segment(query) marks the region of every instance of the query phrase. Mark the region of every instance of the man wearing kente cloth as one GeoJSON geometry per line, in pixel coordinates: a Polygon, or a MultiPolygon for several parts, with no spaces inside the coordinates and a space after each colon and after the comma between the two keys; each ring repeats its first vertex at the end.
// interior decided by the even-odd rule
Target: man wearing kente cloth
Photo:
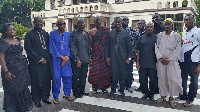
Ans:
{"type": "Polygon", "coordinates": [[[93,94],[97,93],[97,89],[101,89],[103,93],[107,93],[109,91],[105,90],[111,85],[110,66],[106,63],[105,55],[105,51],[104,53],[105,48],[106,40],[109,30],[109,28],[103,27],[101,25],[101,20],[100,16],[96,16],[94,19],[94,22],[96,27],[93,29],[89,31],[91,43],[92,53],[92,58],[91,56],[92,62],[88,78],[89,83],[93,84],[92,85],[93,90],[93,94]]]}

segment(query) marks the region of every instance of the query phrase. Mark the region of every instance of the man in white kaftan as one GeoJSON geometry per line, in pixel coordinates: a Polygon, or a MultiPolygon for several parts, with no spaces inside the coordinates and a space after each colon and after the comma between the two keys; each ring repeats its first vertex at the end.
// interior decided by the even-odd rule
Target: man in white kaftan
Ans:
{"type": "MultiPolygon", "coordinates": [[[[157,59],[157,71],[158,81],[158,85],[160,92],[161,98],[166,96],[170,96],[172,99],[173,101],[173,96],[177,96],[183,92],[182,87],[182,83],[180,65],[179,67],[178,59],[180,58],[181,48],[181,36],[176,32],[171,31],[171,28],[168,34],[166,33],[167,31],[162,32],[157,35],[157,41],[155,47],[155,51],[157,59]]],[[[172,21],[170,18],[171,21],[165,22],[166,25],[163,26],[168,28],[168,27],[167,23],[168,24],[172,26],[172,21]]],[[[176,106],[174,104],[176,103],[172,102],[172,104],[170,103],[172,106],[176,106]]]]}

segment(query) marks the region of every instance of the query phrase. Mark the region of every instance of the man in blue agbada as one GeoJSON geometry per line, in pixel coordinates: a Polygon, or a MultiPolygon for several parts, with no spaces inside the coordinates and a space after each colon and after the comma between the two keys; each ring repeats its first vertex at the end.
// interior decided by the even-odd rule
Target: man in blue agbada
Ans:
{"type": "Polygon", "coordinates": [[[72,97],[70,95],[72,87],[72,72],[70,58],[70,37],[69,33],[65,31],[66,24],[64,20],[62,19],[58,19],[56,23],[56,25],[58,28],[58,29],[51,32],[50,35],[49,44],[49,48],[53,58],[52,57],[52,62],[54,73],[54,81],[52,84],[52,91],[55,105],[59,103],[59,96],[61,84],[61,79],[62,77],[64,95],[63,97],[70,101],[72,100],[72,97]]]}

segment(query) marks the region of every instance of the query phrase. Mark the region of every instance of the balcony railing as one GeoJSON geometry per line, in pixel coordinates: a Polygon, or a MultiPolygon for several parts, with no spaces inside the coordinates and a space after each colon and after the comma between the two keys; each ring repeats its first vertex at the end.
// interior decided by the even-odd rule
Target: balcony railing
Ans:
{"type": "Polygon", "coordinates": [[[97,3],[82,4],[77,5],[67,6],[60,7],[58,8],[59,12],[59,14],[70,13],[74,13],[87,12],[98,11],[102,11],[109,12],[109,4],[99,2],[97,3]]]}

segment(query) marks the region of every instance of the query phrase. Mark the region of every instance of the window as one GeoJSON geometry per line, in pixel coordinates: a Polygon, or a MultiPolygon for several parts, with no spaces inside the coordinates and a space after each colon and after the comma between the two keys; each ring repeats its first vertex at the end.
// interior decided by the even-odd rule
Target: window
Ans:
{"type": "Polygon", "coordinates": [[[96,10],[94,11],[98,10],[98,6],[96,4],[94,9],[96,10]]]}
{"type": "Polygon", "coordinates": [[[57,28],[56,23],[52,23],[52,30],[56,30],[57,28]]]}
{"type": "Polygon", "coordinates": [[[87,3],[87,0],[81,0],[81,3],[87,3]]]}
{"type": "Polygon", "coordinates": [[[183,14],[175,14],[175,21],[183,21],[183,14]]]}
{"type": "Polygon", "coordinates": [[[157,4],[157,9],[161,9],[162,8],[162,4],[163,3],[159,2],[157,4]]]}
{"type": "Polygon", "coordinates": [[[164,21],[165,19],[165,14],[161,14],[163,15],[160,15],[161,19],[161,21],[164,21]]]}
{"type": "Polygon", "coordinates": [[[88,7],[86,6],[85,5],[85,10],[83,11],[88,11],[88,7]]]}
{"type": "Polygon", "coordinates": [[[65,7],[63,10],[63,13],[67,12],[66,11],[65,7]]]}
{"type": "Polygon", "coordinates": [[[167,1],[165,4],[165,8],[170,8],[170,2],[167,1]]]}
{"type": "Polygon", "coordinates": [[[124,0],[115,0],[115,3],[119,3],[124,2],[124,0]]]}
{"type": "Polygon", "coordinates": [[[80,10],[80,12],[83,12],[83,7],[81,5],[80,10]]]}
{"type": "Polygon", "coordinates": [[[77,0],[73,0],[73,4],[76,5],[77,5],[77,0]]]}
{"type": "Polygon", "coordinates": [[[174,20],[174,14],[166,14],[166,18],[172,18],[170,19],[174,20]]]}
{"type": "Polygon", "coordinates": [[[178,1],[174,1],[173,4],[174,9],[176,7],[178,7],[178,1]]]}
{"type": "Polygon", "coordinates": [[[93,11],[93,6],[90,6],[90,11],[93,11]]]}
{"type": "Polygon", "coordinates": [[[70,13],[70,8],[68,8],[67,11],[67,13],[70,13]]]}
{"type": "Polygon", "coordinates": [[[174,23],[174,31],[177,32],[182,32],[183,27],[183,23],[174,23]]]}

